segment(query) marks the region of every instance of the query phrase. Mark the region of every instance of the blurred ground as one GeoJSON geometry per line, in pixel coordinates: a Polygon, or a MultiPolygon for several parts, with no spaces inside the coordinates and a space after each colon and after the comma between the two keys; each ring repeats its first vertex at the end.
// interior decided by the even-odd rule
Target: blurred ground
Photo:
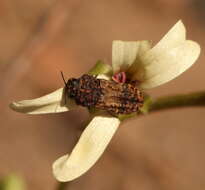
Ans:
{"type": "MultiPolygon", "coordinates": [[[[111,63],[111,43],[113,39],[128,40],[152,39],[155,44],[177,20],[182,19],[187,28],[189,38],[200,43],[202,47],[202,52],[199,60],[191,69],[175,80],[161,87],[151,90],[150,93],[154,96],[188,92],[204,89],[204,73],[205,67],[203,63],[205,59],[203,50],[205,45],[204,35],[205,31],[205,5],[203,0],[146,0],[142,1],[136,0],[101,0],[97,1],[61,0],[37,0],[33,1],[19,0],[0,0],[0,73],[1,79],[0,83],[1,89],[0,120],[1,124],[0,135],[0,177],[12,172],[17,172],[25,178],[29,190],[37,190],[55,189],[56,182],[52,175],[51,164],[55,159],[71,150],[79,135],[79,130],[88,115],[82,110],[62,114],[31,116],[16,113],[7,108],[10,101],[33,98],[50,92],[63,85],[59,71],[63,70],[67,77],[79,76],[93,66],[98,59],[111,63]]],[[[186,109],[172,110],[130,120],[124,123],[120,128],[102,157],[90,171],[80,178],[69,185],[69,190],[102,190],[106,189],[119,190],[132,190],[136,189],[145,190],[200,190],[205,189],[204,165],[205,155],[204,149],[205,137],[205,108],[190,108],[186,109]]]]}

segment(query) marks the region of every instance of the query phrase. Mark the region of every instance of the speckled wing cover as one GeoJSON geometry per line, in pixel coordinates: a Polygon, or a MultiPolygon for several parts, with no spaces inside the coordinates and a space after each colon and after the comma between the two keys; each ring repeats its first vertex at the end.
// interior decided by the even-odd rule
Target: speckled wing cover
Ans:
{"type": "Polygon", "coordinates": [[[77,79],[72,78],[68,82],[68,93],[69,97],[75,99],[76,104],[86,107],[90,108],[94,107],[100,109],[105,110],[112,114],[129,114],[138,111],[140,106],[142,106],[143,100],[143,96],[141,91],[137,87],[137,81],[133,81],[128,83],[118,83],[114,81],[110,80],[98,79],[93,76],[86,74],[77,79]]]}
{"type": "Polygon", "coordinates": [[[137,82],[127,83],[117,83],[114,81],[110,81],[100,79],[100,86],[102,90],[102,95],[95,106],[97,108],[99,108],[107,111],[113,114],[127,114],[131,113],[136,112],[138,111],[140,106],[142,106],[143,101],[143,97],[141,91],[137,88],[136,83],[137,82]]]}

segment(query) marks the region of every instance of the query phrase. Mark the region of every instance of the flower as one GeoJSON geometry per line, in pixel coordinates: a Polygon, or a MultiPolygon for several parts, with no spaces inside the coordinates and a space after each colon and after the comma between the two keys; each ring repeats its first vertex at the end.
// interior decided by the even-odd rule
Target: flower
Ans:
{"type": "MultiPolygon", "coordinates": [[[[160,41],[152,48],[150,41],[138,41],[134,42],[120,41],[114,41],[112,48],[112,67],[106,64],[98,63],[88,74],[100,74],[99,77],[105,77],[108,81],[119,72],[125,72],[130,80],[138,80],[140,89],[149,89],[165,83],[177,77],[191,66],[197,59],[200,53],[200,46],[195,42],[186,39],[186,30],[182,22],[183,21],[178,21],[160,41]]],[[[120,124],[120,119],[105,113],[97,113],[92,119],[83,132],[77,144],[69,155],[65,155],[56,160],[53,165],[53,172],[57,180],[65,182],[66,181],[70,181],[80,176],[93,166],[102,154],[118,128],[120,124]]],[[[68,111],[75,108],[77,106],[73,100],[65,97],[64,88],[60,88],[54,92],[45,96],[36,99],[10,103],[12,104],[10,106],[14,111],[30,114],[54,113],[68,111]]]]}

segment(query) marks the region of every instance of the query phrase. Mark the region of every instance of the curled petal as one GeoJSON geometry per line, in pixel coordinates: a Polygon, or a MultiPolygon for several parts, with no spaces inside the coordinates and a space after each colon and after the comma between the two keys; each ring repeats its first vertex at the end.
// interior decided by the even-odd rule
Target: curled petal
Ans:
{"type": "Polygon", "coordinates": [[[52,113],[63,112],[68,111],[76,106],[74,102],[66,96],[65,97],[65,92],[63,88],[61,88],[51,93],[36,99],[19,101],[20,102],[12,102],[9,107],[15,111],[30,114],[39,114],[52,113]]]}
{"type": "Polygon", "coordinates": [[[145,63],[144,70],[143,82],[141,84],[141,88],[142,88],[146,89],[155,87],[167,82],[177,77],[178,76],[190,67],[197,59],[200,53],[200,46],[195,42],[187,40],[187,41],[182,42],[181,44],[174,48],[167,50],[164,53],[163,51],[159,52],[154,50],[150,50],[141,60],[145,63]]]}
{"type": "MultiPolygon", "coordinates": [[[[128,73],[130,73],[130,77],[134,80],[142,81],[146,80],[147,75],[149,75],[150,74],[146,72],[145,66],[150,65],[148,64],[153,64],[153,62],[149,62],[149,58],[146,57],[150,56],[150,54],[160,55],[169,50],[179,45],[185,41],[186,35],[186,30],[184,25],[181,20],[177,22],[168,32],[153,48],[148,51],[147,51],[140,56],[133,65],[129,68],[128,73]]],[[[155,65],[155,67],[158,67],[158,65],[155,65]]],[[[150,58],[150,59],[154,59],[152,58],[150,58]]]]}
{"type": "Polygon", "coordinates": [[[113,70],[114,74],[119,72],[122,71],[126,72],[131,65],[136,62],[138,57],[140,56],[149,49],[150,49],[150,42],[148,41],[126,41],[113,41],[112,50],[112,62],[113,70]]]}
{"type": "Polygon", "coordinates": [[[173,79],[182,73],[186,70],[195,62],[198,57],[200,53],[200,46],[196,43],[192,41],[186,41],[186,30],[184,25],[182,21],[178,21],[168,32],[153,48],[147,51],[141,56],[139,58],[137,62],[130,67],[129,72],[132,74],[131,77],[133,80],[137,80],[141,82],[141,88],[147,89],[155,87],[167,82],[173,79]]]}
{"type": "Polygon", "coordinates": [[[63,182],[72,180],[80,176],[86,172],[86,171],[92,167],[102,154],[113,136],[118,127],[120,123],[120,120],[114,117],[111,117],[106,115],[102,116],[95,116],[91,121],[82,134],[77,144],[70,155],[66,155],[61,157],[54,162],[53,167],[53,172],[56,179],[63,182]]]}

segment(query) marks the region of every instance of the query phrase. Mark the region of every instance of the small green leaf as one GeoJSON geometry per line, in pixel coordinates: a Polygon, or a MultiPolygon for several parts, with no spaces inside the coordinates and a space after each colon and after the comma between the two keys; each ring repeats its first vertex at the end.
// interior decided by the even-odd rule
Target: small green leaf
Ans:
{"type": "Polygon", "coordinates": [[[104,62],[100,60],[98,61],[97,62],[93,68],[91,68],[89,72],[88,73],[88,74],[93,75],[97,75],[104,74],[110,76],[112,75],[112,67],[110,65],[103,63],[104,62]]]}
{"type": "Polygon", "coordinates": [[[133,113],[129,114],[122,114],[118,115],[118,119],[120,119],[120,121],[123,121],[130,118],[137,116],[137,113],[133,113]]]}
{"type": "Polygon", "coordinates": [[[4,177],[1,179],[0,180],[0,190],[25,190],[25,184],[22,178],[16,175],[12,174],[11,175],[4,177]]]}

